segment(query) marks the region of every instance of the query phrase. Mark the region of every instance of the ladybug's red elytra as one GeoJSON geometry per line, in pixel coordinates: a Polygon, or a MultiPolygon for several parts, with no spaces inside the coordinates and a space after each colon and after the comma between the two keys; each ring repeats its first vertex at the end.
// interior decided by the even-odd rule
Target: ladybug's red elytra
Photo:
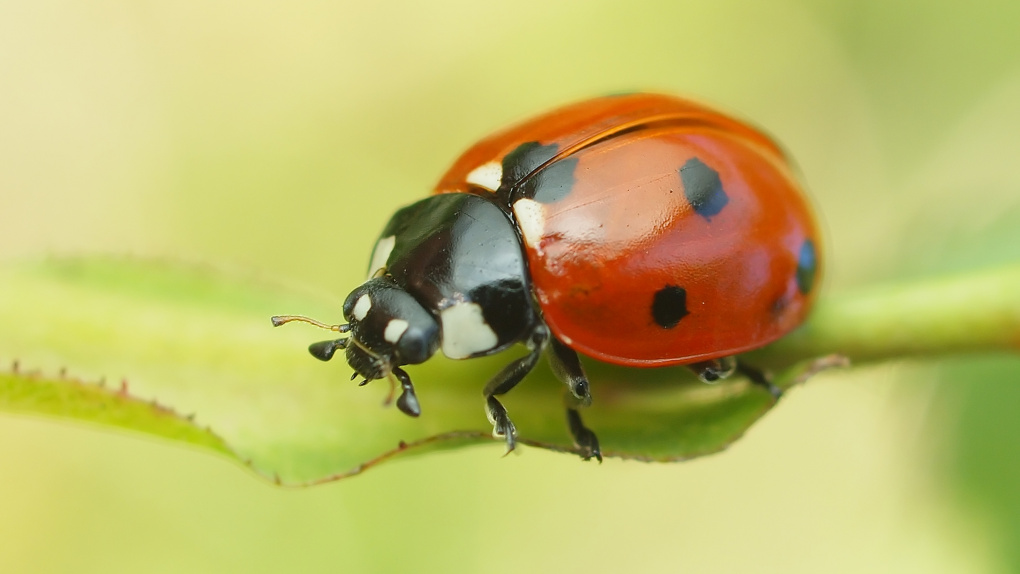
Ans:
{"type": "Polygon", "coordinates": [[[420,414],[419,403],[405,365],[423,363],[439,350],[454,360],[490,355],[522,342],[530,353],[511,362],[485,385],[486,413],[509,450],[514,449],[516,430],[498,396],[508,392],[531,371],[544,351],[572,400],[567,412],[569,430],[583,459],[602,458],[596,434],[584,426],[577,408],[593,400],[578,355],[631,368],[687,365],[706,381],[715,381],[738,370],[779,396],[779,392],[759,371],[735,359],[735,355],[771,343],[803,321],[813,301],[820,270],[819,233],[811,210],[782,151],[767,136],[746,124],[692,101],[653,93],[597,98],[558,109],[488,137],[465,152],[441,179],[432,195],[398,211],[380,235],[370,262],[370,278],[347,297],[343,310],[347,324],[328,326],[300,316],[273,317],[276,325],[295,320],[311,322],[351,336],[314,344],[309,349],[318,359],[329,360],[338,348],[345,350],[347,362],[366,381],[395,376],[403,388],[397,406],[412,417],[420,414]]]}

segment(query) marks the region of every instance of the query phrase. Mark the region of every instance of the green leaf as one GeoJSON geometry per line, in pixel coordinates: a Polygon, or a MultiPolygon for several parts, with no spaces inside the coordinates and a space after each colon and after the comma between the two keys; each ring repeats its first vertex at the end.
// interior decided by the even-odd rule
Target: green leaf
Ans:
{"type": "MultiPolygon", "coordinates": [[[[331,301],[280,287],[257,277],[171,263],[126,259],[86,258],[25,263],[0,267],[0,359],[21,365],[0,378],[0,411],[70,418],[152,434],[233,456],[265,477],[292,485],[348,477],[389,458],[472,444],[489,444],[495,457],[503,452],[502,440],[494,440],[484,413],[481,390],[486,380],[508,362],[510,355],[452,362],[439,357],[409,369],[424,411],[415,419],[384,403],[392,391],[386,381],[375,381],[363,388],[348,380],[351,370],[339,359],[327,364],[314,360],[305,350],[310,342],[330,337],[323,331],[295,326],[273,329],[268,317],[275,314],[302,313],[327,320],[340,318],[340,295],[331,301]],[[57,375],[65,370],[81,380],[57,375]]],[[[598,432],[604,455],[645,460],[681,460],[723,450],[775,404],[768,391],[737,377],[715,385],[700,384],[685,368],[627,369],[587,361],[595,403],[583,412],[586,425],[598,432]]],[[[563,387],[544,364],[504,398],[524,444],[562,451],[573,451],[563,413],[563,387]]],[[[777,386],[788,387],[823,364],[805,360],[842,349],[835,322],[854,324],[851,311],[861,302],[849,296],[820,303],[816,317],[798,334],[757,356],[761,363],[787,367],[776,379],[777,386]]],[[[1008,277],[1015,294],[1020,273],[1008,270],[994,277],[1008,277]]],[[[869,359],[879,356],[863,347],[847,347],[869,359]]],[[[879,305],[871,294],[861,300],[879,305]]],[[[881,312],[860,318],[872,322],[881,312]]],[[[881,348],[881,337],[868,344],[881,348]]]]}
{"type": "Polygon", "coordinates": [[[125,382],[111,389],[105,382],[89,383],[69,378],[64,373],[56,377],[44,377],[37,373],[21,373],[16,367],[10,372],[0,374],[0,410],[13,413],[40,414],[84,421],[144,432],[164,438],[188,443],[210,449],[219,453],[234,456],[223,440],[208,429],[198,426],[191,418],[153,401],[147,401],[131,396],[125,382]]]}

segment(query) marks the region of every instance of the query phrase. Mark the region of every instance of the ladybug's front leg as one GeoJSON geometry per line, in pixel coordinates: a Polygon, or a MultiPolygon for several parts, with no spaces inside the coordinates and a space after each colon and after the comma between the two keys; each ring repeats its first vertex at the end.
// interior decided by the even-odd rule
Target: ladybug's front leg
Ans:
{"type": "Polygon", "coordinates": [[[510,363],[498,373],[486,384],[483,393],[486,398],[486,413],[493,426],[493,436],[498,437],[505,437],[508,453],[514,450],[516,443],[515,439],[516,429],[511,421],[505,408],[495,397],[506,393],[519,383],[536,365],[549,338],[548,328],[543,325],[539,325],[534,330],[526,343],[529,350],[529,354],[510,363]]]}
{"type": "Polygon", "coordinates": [[[598,439],[594,432],[584,426],[577,406],[589,406],[592,400],[589,383],[578,357],[577,353],[554,337],[550,345],[549,358],[554,374],[568,386],[567,403],[567,415],[568,427],[575,443],[581,453],[583,460],[589,460],[594,457],[601,463],[602,458],[598,439]]]}

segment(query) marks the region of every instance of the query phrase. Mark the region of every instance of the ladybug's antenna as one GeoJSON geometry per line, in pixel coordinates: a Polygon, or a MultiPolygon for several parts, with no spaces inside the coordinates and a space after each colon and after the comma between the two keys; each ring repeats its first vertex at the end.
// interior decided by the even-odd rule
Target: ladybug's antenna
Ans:
{"type": "Polygon", "coordinates": [[[287,323],[296,321],[308,323],[321,328],[332,331],[342,333],[346,333],[350,331],[350,324],[329,325],[308,317],[295,315],[271,316],[272,325],[277,327],[287,323]]]}

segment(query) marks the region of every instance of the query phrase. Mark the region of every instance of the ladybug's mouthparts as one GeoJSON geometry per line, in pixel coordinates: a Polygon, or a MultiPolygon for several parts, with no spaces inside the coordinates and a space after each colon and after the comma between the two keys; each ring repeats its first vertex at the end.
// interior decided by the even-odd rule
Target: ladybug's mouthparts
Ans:
{"type": "MultiPolygon", "coordinates": [[[[309,352],[315,357],[324,361],[330,360],[338,349],[346,350],[346,361],[355,372],[350,379],[354,380],[359,375],[365,378],[360,384],[365,385],[371,380],[389,378],[391,383],[391,393],[386,402],[391,402],[395,384],[394,375],[399,383],[402,391],[396,402],[397,407],[406,414],[413,417],[419,416],[421,411],[419,403],[409,376],[400,368],[394,365],[391,356],[376,353],[352,336],[315,343],[309,346],[309,352]]],[[[271,317],[273,325],[278,326],[294,321],[305,322],[334,332],[347,333],[351,331],[350,324],[329,325],[304,316],[285,315],[271,317]]]]}
{"type": "Polygon", "coordinates": [[[346,348],[346,359],[349,366],[356,371],[355,378],[359,374],[365,378],[364,384],[371,380],[386,378],[390,375],[393,367],[391,357],[387,355],[381,355],[368,348],[354,337],[338,340],[338,347],[346,348]]]}

